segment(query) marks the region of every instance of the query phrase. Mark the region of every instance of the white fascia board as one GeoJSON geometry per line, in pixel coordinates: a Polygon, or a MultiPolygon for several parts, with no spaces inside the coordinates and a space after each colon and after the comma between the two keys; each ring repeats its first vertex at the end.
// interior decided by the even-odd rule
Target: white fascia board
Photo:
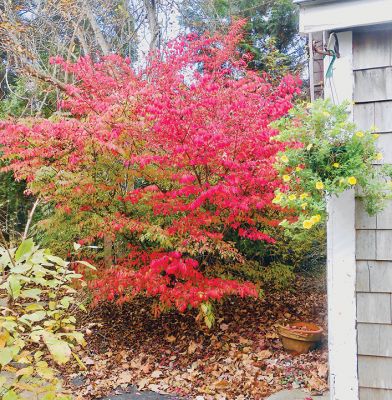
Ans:
{"type": "Polygon", "coordinates": [[[300,33],[305,34],[312,32],[327,31],[343,29],[362,26],[374,25],[392,22],[392,0],[351,0],[328,3],[316,4],[308,3],[302,4],[300,10],[300,33]]]}

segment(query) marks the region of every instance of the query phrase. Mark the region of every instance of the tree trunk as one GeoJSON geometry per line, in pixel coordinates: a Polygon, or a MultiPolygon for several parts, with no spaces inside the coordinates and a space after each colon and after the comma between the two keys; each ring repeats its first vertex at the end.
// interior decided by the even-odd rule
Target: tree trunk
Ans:
{"type": "Polygon", "coordinates": [[[87,2],[88,1],[84,1],[84,9],[87,19],[88,19],[98,44],[100,46],[102,53],[104,56],[109,55],[110,51],[109,45],[108,44],[105,39],[93,13],[87,2]]]}
{"type": "Polygon", "coordinates": [[[154,50],[160,47],[160,27],[158,21],[157,8],[156,4],[156,0],[143,0],[145,8],[146,8],[148,24],[151,35],[150,46],[149,44],[150,50],[154,50]]]}
{"type": "Polygon", "coordinates": [[[105,268],[110,268],[112,265],[112,252],[113,242],[110,236],[106,235],[104,237],[104,262],[105,268]]]}

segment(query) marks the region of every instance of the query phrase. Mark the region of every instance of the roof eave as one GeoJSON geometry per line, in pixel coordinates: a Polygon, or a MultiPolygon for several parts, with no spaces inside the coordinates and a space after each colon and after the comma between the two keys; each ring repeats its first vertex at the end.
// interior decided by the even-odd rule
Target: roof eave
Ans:
{"type": "Polygon", "coordinates": [[[342,30],[359,27],[392,23],[392,0],[295,0],[300,7],[300,32],[304,34],[323,31],[332,31],[342,30]]]}

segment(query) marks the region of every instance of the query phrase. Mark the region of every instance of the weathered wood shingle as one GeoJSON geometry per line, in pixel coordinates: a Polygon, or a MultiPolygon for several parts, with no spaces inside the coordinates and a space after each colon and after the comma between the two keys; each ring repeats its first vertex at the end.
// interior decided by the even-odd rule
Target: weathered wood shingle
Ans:
{"type": "Polygon", "coordinates": [[[353,69],[366,69],[380,67],[391,66],[392,42],[392,31],[387,30],[383,31],[383,35],[381,36],[379,31],[365,31],[356,33],[353,37],[353,69]]]}
{"type": "MultiPolygon", "coordinates": [[[[357,295],[357,321],[365,323],[377,323],[388,324],[392,323],[391,316],[391,295],[387,293],[366,293],[359,292],[357,295]]],[[[392,378],[391,381],[392,384],[392,378]]]]}
{"type": "Polygon", "coordinates": [[[387,201],[386,206],[383,211],[379,213],[376,217],[377,221],[376,226],[379,229],[392,230],[392,201],[387,201]]]}
{"type": "Polygon", "coordinates": [[[362,230],[357,230],[356,235],[356,256],[357,260],[372,260],[376,259],[376,230],[364,230],[360,229],[362,230]]]}
{"type": "Polygon", "coordinates": [[[358,327],[358,354],[363,355],[373,356],[388,357],[392,357],[392,325],[386,324],[371,324],[359,323],[357,329],[358,327]]]}
{"type": "Polygon", "coordinates": [[[370,292],[387,293],[392,293],[392,261],[367,261],[369,273],[370,292]]]}
{"type": "MultiPolygon", "coordinates": [[[[392,101],[386,101],[384,102],[376,102],[374,105],[374,125],[378,132],[392,132],[392,101]]],[[[372,115],[369,115],[369,120],[372,120],[372,115]]],[[[367,107],[367,111],[371,107],[367,107]]]]}
{"type": "Polygon", "coordinates": [[[379,68],[367,70],[354,71],[354,79],[355,83],[354,92],[354,102],[371,102],[388,100],[392,100],[392,67],[387,67],[385,68],[379,68]]]}
{"type": "Polygon", "coordinates": [[[356,226],[356,229],[376,229],[377,225],[377,221],[376,216],[370,216],[366,211],[364,207],[364,203],[359,197],[358,199],[357,197],[355,207],[356,205],[356,218],[355,222],[356,226]]]}
{"type": "Polygon", "coordinates": [[[354,104],[353,109],[353,117],[356,125],[359,130],[368,130],[375,125],[375,102],[372,103],[354,104]]]}
{"type": "Polygon", "coordinates": [[[376,259],[379,260],[392,260],[392,230],[377,230],[376,233],[376,259]]]}
{"type": "Polygon", "coordinates": [[[392,381],[391,377],[392,365],[392,358],[382,357],[367,356],[363,356],[359,355],[358,360],[358,367],[359,379],[362,387],[385,389],[392,389],[392,381]]]}
{"type": "Polygon", "coordinates": [[[357,261],[356,282],[356,291],[359,292],[369,292],[370,290],[370,273],[369,268],[368,261],[357,261]]]}
{"type": "Polygon", "coordinates": [[[360,393],[360,399],[363,400],[392,400],[392,390],[379,389],[369,388],[360,388],[359,395],[360,393]]]}

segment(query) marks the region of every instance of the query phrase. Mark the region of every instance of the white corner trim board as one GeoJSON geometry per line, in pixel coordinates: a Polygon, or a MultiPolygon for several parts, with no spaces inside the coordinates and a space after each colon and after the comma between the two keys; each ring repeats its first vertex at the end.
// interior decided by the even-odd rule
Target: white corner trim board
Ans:
{"type": "MultiPolygon", "coordinates": [[[[338,197],[333,197],[328,200],[327,245],[328,315],[328,341],[330,376],[330,400],[358,400],[357,345],[356,318],[356,241],[355,218],[355,195],[354,190],[348,190],[338,197]]],[[[340,46],[341,57],[334,63],[333,77],[325,82],[325,97],[339,103],[349,99],[351,105],[353,97],[354,81],[352,54],[352,31],[337,33],[340,46]]],[[[325,58],[325,71],[329,62],[328,57],[325,58]]],[[[351,119],[353,115],[351,108],[351,119]]]]}
{"type": "Polygon", "coordinates": [[[328,261],[327,269],[328,291],[328,337],[330,380],[330,400],[358,400],[357,350],[356,313],[356,299],[355,292],[356,272],[355,249],[355,194],[353,188],[339,196],[330,198],[327,207],[329,216],[327,225],[328,237],[327,253],[328,261]]]}
{"type": "MultiPolygon", "coordinates": [[[[324,91],[324,97],[329,98],[335,103],[341,103],[344,101],[348,101],[351,121],[353,117],[353,108],[352,104],[354,89],[353,57],[352,44],[352,31],[337,32],[340,50],[340,58],[337,58],[333,66],[333,73],[331,78],[325,78],[324,91]]],[[[324,58],[324,71],[327,71],[331,58],[328,56],[324,58]]],[[[325,35],[328,41],[329,32],[325,35]]]]}
{"type": "Polygon", "coordinates": [[[325,30],[334,30],[362,26],[372,25],[392,22],[392,0],[344,0],[340,1],[317,4],[306,3],[301,6],[300,19],[300,33],[318,32],[325,30]]]}

